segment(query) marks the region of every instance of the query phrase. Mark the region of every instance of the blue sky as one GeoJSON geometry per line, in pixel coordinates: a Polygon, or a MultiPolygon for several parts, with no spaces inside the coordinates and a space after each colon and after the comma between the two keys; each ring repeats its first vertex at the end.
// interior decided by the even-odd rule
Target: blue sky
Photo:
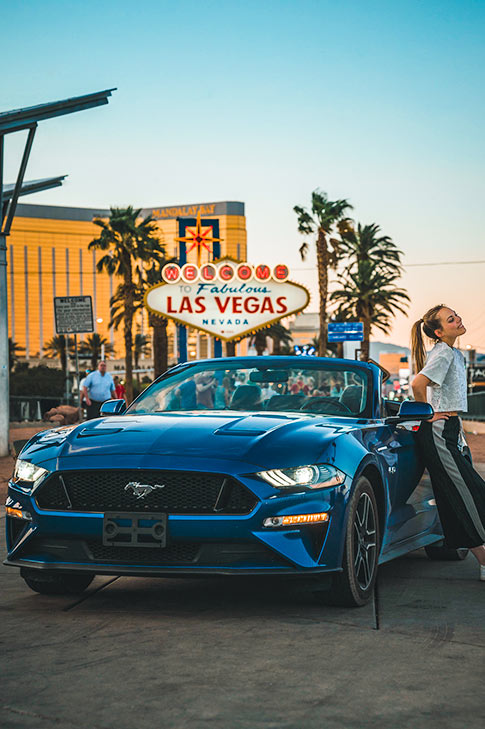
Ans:
{"type": "MultiPolygon", "coordinates": [[[[313,258],[301,264],[293,204],[307,204],[311,191],[319,186],[332,197],[347,197],[354,206],[354,216],[363,223],[376,222],[404,250],[406,264],[485,259],[482,216],[484,189],[483,94],[485,7],[484,1],[371,2],[314,0],[253,2],[160,2],[22,0],[2,5],[2,51],[3,63],[1,109],[5,110],[117,86],[109,106],[41,124],[26,177],[31,178],[68,173],[66,187],[30,197],[31,202],[99,207],[114,204],[156,205],[232,199],[246,202],[250,258],[289,262],[296,278],[314,288],[313,258]]],[[[485,314],[479,310],[485,265],[409,267],[403,282],[413,299],[408,318],[412,321],[437,300],[449,301],[471,323],[467,341],[485,350],[485,314]]],[[[21,139],[9,138],[7,148],[6,181],[13,180],[21,139]]],[[[399,316],[390,338],[405,345],[410,322],[399,316]]]]}

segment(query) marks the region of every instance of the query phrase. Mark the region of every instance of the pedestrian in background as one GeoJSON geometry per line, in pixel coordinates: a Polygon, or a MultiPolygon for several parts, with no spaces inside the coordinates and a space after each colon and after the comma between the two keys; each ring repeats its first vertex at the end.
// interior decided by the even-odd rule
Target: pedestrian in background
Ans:
{"type": "Polygon", "coordinates": [[[458,412],[467,411],[467,385],[465,360],[461,352],[454,347],[456,339],[466,332],[460,316],[447,306],[441,304],[429,310],[412,328],[412,354],[417,374],[411,383],[415,401],[430,402],[435,412],[433,418],[422,423],[417,434],[417,441],[426,467],[429,472],[442,527],[446,546],[453,549],[469,548],[480,564],[480,580],[485,581],[485,482],[473,467],[470,452],[466,442],[461,421],[458,412]],[[434,346],[426,358],[422,329],[426,336],[434,342],[434,346]]]}
{"type": "Polygon", "coordinates": [[[83,393],[87,408],[87,420],[99,417],[100,408],[104,401],[116,398],[115,386],[111,376],[107,371],[106,361],[102,360],[98,364],[98,369],[90,373],[86,378],[83,389],[83,393]]]}
{"type": "Polygon", "coordinates": [[[113,380],[115,388],[115,395],[117,399],[124,399],[126,403],[127,401],[126,394],[126,390],[124,386],[117,375],[113,376],[113,380]]]}

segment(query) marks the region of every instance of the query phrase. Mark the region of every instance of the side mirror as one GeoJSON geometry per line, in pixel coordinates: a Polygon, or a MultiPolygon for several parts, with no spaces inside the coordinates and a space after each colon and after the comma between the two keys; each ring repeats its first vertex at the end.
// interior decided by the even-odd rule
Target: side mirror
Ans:
{"type": "Polygon", "coordinates": [[[434,410],[430,404],[422,402],[410,401],[403,401],[396,416],[392,416],[385,419],[385,423],[389,425],[407,421],[419,421],[428,420],[432,418],[434,414],[434,410]]]}
{"type": "Polygon", "coordinates": [[[113,399],[107,401],[103,403],[100,409],[100,417],[103,416],[119,415],[125,412],[127,407],[125,399],[113,399]]]}

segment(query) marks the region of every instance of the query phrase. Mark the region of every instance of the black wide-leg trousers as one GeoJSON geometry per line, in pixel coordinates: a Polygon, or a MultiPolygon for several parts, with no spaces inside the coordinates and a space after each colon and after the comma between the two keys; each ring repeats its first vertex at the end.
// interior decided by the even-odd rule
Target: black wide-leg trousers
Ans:
{"type": "Polygon", "coordinates": [[[448,419],[441,419],[430,423],[425,421],[421,425],[417,434],[418,445],[426,467],[429,472],[445,540],[446,546],[450,548],[476,547],[485,543],[485,482],[473,467],[470,453],[463,435],[462,425],[459,416],[453,416],[448,419]]]}

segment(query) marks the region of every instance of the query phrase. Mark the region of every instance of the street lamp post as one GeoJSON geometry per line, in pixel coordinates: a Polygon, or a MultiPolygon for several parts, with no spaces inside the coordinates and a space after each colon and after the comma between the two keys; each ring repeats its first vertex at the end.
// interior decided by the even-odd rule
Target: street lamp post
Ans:
{"type": "Polygon", "coordinates": [[[35,181],[31,183],[24,183],[24,177],[38,123],[43,120],[84,110],[107,104],[114,88],[108,90],[39,105],[0,113],[0,457],[8,455],[9,421],[9,361],[8,328],[7,269],[7,251],[6,240],[10,232],[16,209],[19,196],[61,184],[63,178],[52,178],[46,181],[35,181]],[[4,152],[4,142],[6,134],[27,130],[27,138],[15,185],[10,189],[3,185],[4,152]]]}

